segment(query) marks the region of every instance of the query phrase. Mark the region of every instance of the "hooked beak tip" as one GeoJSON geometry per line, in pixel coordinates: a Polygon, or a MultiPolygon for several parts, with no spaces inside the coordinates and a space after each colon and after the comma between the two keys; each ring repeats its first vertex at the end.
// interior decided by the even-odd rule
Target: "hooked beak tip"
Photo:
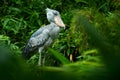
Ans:
{"type": "Polygon", "coordinates": [[[64,26],[59,26],[65,30],[67,28],[64,26]]]}

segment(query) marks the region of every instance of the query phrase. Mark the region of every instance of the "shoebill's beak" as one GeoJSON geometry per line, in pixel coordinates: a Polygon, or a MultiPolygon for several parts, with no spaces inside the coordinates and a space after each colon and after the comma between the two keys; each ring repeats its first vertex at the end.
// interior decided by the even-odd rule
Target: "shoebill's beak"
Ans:
{"type": "Polygon", "coordinates": [[[59,26],[64,28],[65,30],[65,25],[62,20],[60,16],[61,15],[56,15],[54,18],[55,23],[59,26]]]}

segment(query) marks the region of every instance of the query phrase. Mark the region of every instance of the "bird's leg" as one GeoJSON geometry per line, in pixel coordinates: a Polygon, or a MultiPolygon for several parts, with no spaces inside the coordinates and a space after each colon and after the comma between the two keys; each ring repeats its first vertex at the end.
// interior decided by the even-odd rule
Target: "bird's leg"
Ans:
{"type": "Polygon", "coordinates": [[[41,51],[39,54],[39,58],[38,65],[41,66],[42,65],[41,62],[41,51]]]}
{"type": "Polygon", "coordinates": [[[41,62],[42,58],[41,53],[43,49],[43,47],[41,48],[39,48],[39,56],[38,65],[41,66],[42,65],[41,62]]]}

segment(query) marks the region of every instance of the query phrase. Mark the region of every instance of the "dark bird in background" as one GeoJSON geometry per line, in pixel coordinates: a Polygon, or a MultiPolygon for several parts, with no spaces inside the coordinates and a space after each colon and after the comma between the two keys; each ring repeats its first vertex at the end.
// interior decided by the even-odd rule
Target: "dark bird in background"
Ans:
{"type": "Polygon", "coordinates": [[[41,65],[41,53],[44,48],[46,48],[51,45],[54,41],[54,40],[60,31],[60,27],[63,27],[65,30],[65,26],[62,20],[58,11],[51,9],[47,8],[46,11],[47,18],[50,23],[49,25],[44,26],[40,28],[35,32],[34,32],[30,38],[25,46],[24,50],[23,51],[23,57],[27,58],[28,59],[32,56],[33,56],[35,51],[38,50],[39,54],[39,58],[38,65],[41,65]]]}

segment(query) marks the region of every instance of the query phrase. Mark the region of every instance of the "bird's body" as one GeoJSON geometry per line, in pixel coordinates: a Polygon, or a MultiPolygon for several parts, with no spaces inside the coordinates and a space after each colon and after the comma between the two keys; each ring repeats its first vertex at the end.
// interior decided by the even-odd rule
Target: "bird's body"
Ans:
{"type": "Polygon", "coordinates": [[[36,50],[46,48],[52,44],[55,38],[58,34],[60,30],[60,29],[56,24],[52,23],[44,27],[39,28],[35,33],[33,33],[26,45],[26,47],[24,49],[24,53],[27,53],[23,55],[25,56],[25,57],[29,59],[33,54],[36,50]]]}
{"type": "Polygon", "coordinates": [[[63,27],[65,27],[60,17],[59,12],[55,11],[57,10],[48,9],[47,7],[46,11],[47,9],[47,18],[50,23],[49,25],[44,26],[39,29],[34,33],[32,35],[28,41],[23,51],[23,55],[24,57],[29,59],[34,53],[34,52],[38,50],[39,52],[39,60],[38,64],[41,65],[41,53],[44,48],[46,48],[51,45],[54,41],[54,40],[58,34],[60,30],[60,26],[63,27]]]}

